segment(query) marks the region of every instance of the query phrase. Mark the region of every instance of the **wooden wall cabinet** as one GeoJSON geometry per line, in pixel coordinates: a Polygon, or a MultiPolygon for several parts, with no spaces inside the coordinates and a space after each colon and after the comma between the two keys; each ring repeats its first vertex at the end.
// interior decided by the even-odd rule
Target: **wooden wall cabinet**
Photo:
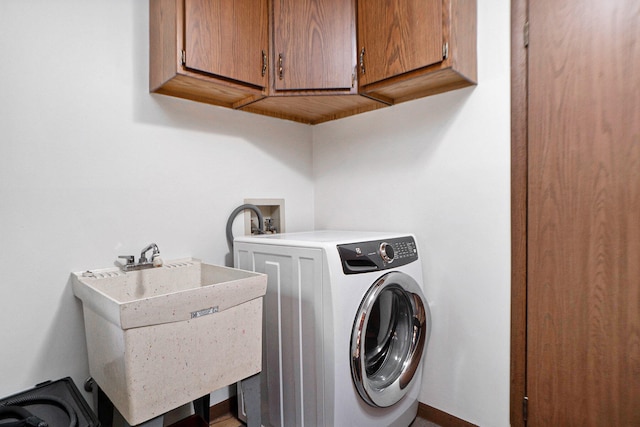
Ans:
{"type": "Polygon", "coordinates": [[[385,0],[358,0],[359,92],[364,95],[391,104],[397,103],[477,84],[476,38],[477,26],[476,0],[399,0],[392,2],[385,0]]]}
{"type": "Polygon", "coordinates": [[[387,106],[382,102],[358,95],[356,64],[356,17],[355,0],[272,0],[271,15],[271,59],[272,69],[269,96],[242,108],[243,110],[311,124],[315,124],[387,106]]]}
{"type": "Polygon", "coordinates": [[[315,124],[389,106],[396,103],[476,84],[476,0],[278,0],[150,0],[150,91],[310,124],[315,124]]]}
{"type": "Polygon", "coordinates": [[[150,91],[231,108],[238,108],[266,96],[268,81],[268,17],[267,0],[149,0],[150,20],[150,91]]]}

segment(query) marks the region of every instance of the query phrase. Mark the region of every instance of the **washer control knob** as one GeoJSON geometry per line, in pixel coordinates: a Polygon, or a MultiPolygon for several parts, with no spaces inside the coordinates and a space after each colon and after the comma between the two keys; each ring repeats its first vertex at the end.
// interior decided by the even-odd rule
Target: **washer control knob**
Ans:
{"type": "Polygon", "coordinates": [[[379,251],[380,255],[384,261],[385,263],[389,263],[393,262],[395,255],[395,254],[394,250],[392,246],[385,242],[384,242],[380,244],[379,251]]]}

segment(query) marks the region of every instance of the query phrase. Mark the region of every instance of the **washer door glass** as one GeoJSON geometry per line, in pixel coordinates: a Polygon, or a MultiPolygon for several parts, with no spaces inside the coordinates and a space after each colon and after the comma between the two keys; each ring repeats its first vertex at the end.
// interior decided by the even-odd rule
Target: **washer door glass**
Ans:
{"type": "Polygon", "coordinates": [[[351,341],[351,364],[353,380],[360,395],[370,406],[387,407],[399,401],[408,391],[416,376],[430,328],[430,320],[429,309],[422,292],[415,280],[406,274],[398,272],[392,272],[383,276],[372,285],[363,299],[354,322],[351,341]]]}

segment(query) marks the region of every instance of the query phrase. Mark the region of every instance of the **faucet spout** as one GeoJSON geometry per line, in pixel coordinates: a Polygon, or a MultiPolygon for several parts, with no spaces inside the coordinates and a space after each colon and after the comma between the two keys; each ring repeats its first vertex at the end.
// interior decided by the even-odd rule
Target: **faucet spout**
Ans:
{"type": "Polygon", "coordinates": [[[115,261],[115,265],[119,267],[122,271],[127,272],[163,266],[163,262],[160,256],[160,252],[158,247],[155,243],[151,243],[142,250],[138,263],[135,263],[135,255],[125,255],[117,257],[127,260],[125,264],[119,261],[115,261]],[[151,260],[147,259],[146,255],[149,250],[152,250],[151,260]]]}
{"type": "Polygon", "coordinates": [[[160,253],[158,246],[154,243],[152,243],[148,245],[143,249],[142,248],[141,255],[139,260],[139,264],[150,262],[151,262],[157,257],[161,254],[160,253]],[[151,250],[152,250],[151,260],[146,259],[146,253],[151,250]]]}

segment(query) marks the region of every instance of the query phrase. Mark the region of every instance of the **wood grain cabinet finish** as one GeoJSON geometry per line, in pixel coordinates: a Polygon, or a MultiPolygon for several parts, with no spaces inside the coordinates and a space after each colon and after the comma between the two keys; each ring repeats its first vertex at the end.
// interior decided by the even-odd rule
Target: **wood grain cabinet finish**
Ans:
{"type": "Polygon", "coordinates": [[[476,84],[477,80],[476,41],[476,0],[358,0],[358,19],[359,89],[360,93],[390,104],[398,103],[476,84]]]}
{"type": "Polygon", "coordinates": [[[254,85],[263,88],[267,86],[268,66],[268,43],[267,0],[185,0],[185,68],[214,75],[254,85]]]}
{"type": "Polygon", "coordinates": [[[355,2],[342,0],[273,0],[273,62],[275,70],[273,87],[276,91],[285,90],[343,90],[349,93],[355,88],[355,74],[356,50],[355,39],[356,23],[355,2]]]}
{"type": "Polygon", "coordinates": [[[359,31],[360,85],[363,86],[419,69],[423,67],[441,62],[443,58],[442,0],[402,0],[398,1],[380,0],[358,0],[359,18],[359,31]]]}
{"type": "Polygon", "coordinates": [[[271,0],[271,82],[269,96],[241,108],[247,111],[310,124],[315,124],[388,106],[383,103],[358,94],[356,68],[356,0],[271,0]]]}
{"type": "Polygon", "coordinates": [[[476,0],[150,0],[150,91],[310,124],[315,124],[385,107],[393,104],[476,84],[476,0]]]}
{"type": "Polygon", "coordinates": [[[150,91],[236,109],[266,96],[268,81],[268,19],[267,0],[149,0],[150,20],[150,91]]]}

